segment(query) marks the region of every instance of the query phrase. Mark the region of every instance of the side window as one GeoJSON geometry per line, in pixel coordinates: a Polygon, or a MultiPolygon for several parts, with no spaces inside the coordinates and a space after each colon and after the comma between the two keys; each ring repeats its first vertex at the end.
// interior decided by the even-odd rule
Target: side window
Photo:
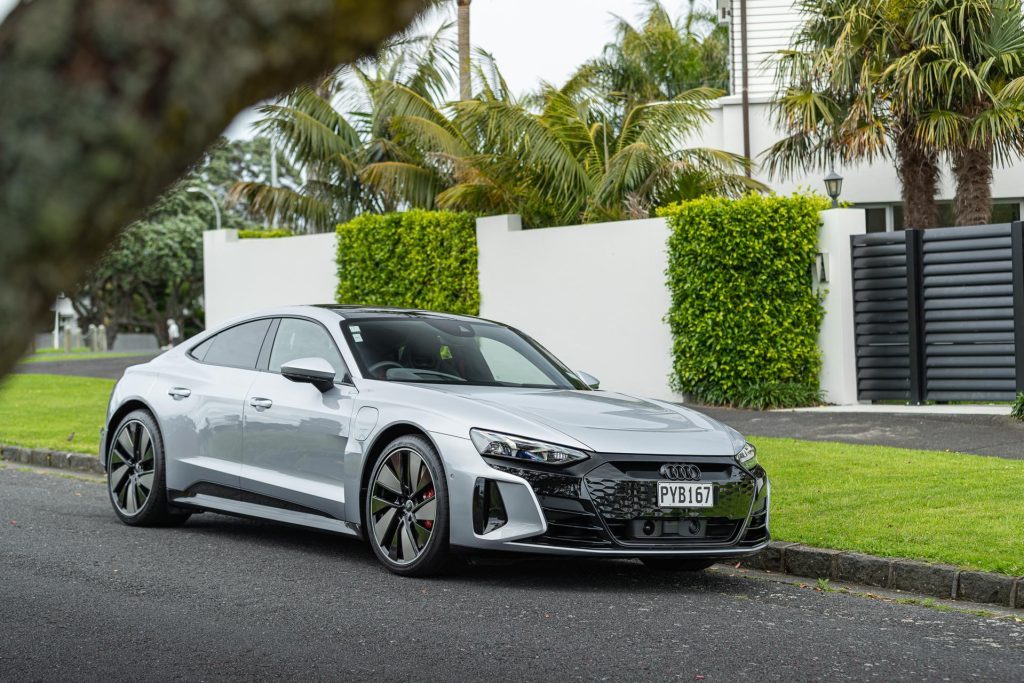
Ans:
{"type": "Polygon", "coordinates": [[[292,318],[282,318],[274,342],[269,361],[269,371],[279,373],[283,364],[297,359],[315,357],[328,361],[335,370],[336,377],[339,381],[346,374],[347,370],[335,343],[325,329],[318,324],[307,320],[292,318]]]}
{"type": "Polygon", "coordinates": [[[190,354],[196,359],[202,361],[204,360],[206,355],[213,343],[216,336],[209,338],[192,349],[191,348],[190,354]]]}
{"type": "Polygon", "coordinates": [[[193,353],[198,359],[198,353],[206,344],[210,344],[202,360],[207,363],[225,366],[247,369],[254,369],[267,331],[271,323],[270,318],[241,324],[230,328],[218,334],[195,349],[193,353]]]}

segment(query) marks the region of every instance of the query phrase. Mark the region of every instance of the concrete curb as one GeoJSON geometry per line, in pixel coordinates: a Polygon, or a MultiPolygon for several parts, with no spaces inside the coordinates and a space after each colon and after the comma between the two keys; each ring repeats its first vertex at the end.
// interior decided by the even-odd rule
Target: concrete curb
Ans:
{"type": "MultiPolygon", "coordinates": [[[[822,578],[904,591],[949,599],[1006,606],[1024,610],[1024,577],[1014,577],[996,573],[961,570],[953,566],[894,558],[885,558],[849,551],[817,548],[790,542],[773,542],[760,553],[742,561],[742,565],[752,568],[816,579],[822,578]]],[[[2,445],[0,449],[0,459],[11,462],[101,475],[105,474],[96,456],[75,453],[2,445]]]]}
{"type": "Polygon", "coordinates": [[[962,570],[953,566],[903,559],[878,557],[855,552],[816,548],[796,543],[772,542],[763,552],[742,561],[743,565],[751,568],[817,579],[822,578],[904,591],[949,599],[991,604],[1024,610],[1024,577],[1016,577],[995,573],[962,570]]]}
{"type": "Polygon", "coordinates": [[[34,449],[16,446],[2,445],[0,449],[0,459],[10,462],[42,467],[47,467],[80,472],[103,475],[104,471],[100,464],[98,457],[84,454],[43,449],[34,449]]]}

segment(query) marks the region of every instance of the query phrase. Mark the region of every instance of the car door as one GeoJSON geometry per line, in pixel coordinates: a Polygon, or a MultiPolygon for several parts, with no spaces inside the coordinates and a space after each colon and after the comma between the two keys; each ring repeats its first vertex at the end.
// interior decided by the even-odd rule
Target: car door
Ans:
{"type": "Polygon", "coordinates": [[[260,372],[249,388],[245,403],[244,457],[242,471],[242,487],[247,491],[271,499],[262,502],[273,505],[284,503],[327,514],[337,519],[345,519],[345,492],[344,461],[356,389],[348,381],[347,368],[330,333],[318,322],[307,318],[285,317],[280,319],[271,345],[264,372],[260,372]],[[311,384],[291,381],[280,374],[281,366],[289,361],[312,357],[323,358],[334,368],[336,380],[333,387],[323,392],[311,384]]]}
{"type": "Polygon", "coordinates": [[[249,387],[258,374],[256,368],[262,347],[273,319],[266,318],[245,322],[228,328],[207,339],[188,351],[187,358],[176,374],[163,377],[153,393],[162,404],[157,406],[165,433],[167,486],[173,491],[233,497],[239,488],[242,460],[244,407],[249,387]]]}

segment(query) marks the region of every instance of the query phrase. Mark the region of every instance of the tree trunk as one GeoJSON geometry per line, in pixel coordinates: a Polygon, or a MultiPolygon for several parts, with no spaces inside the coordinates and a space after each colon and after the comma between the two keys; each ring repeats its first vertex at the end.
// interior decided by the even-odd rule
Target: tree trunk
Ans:
{"type": "Polygon", "coordinates": [[[464,101],[472,99],[470,45],[470,8],[471,0],[457,0],[458,8],[458,41],[459,63],[460,100],[464,101]]]}
{"type": "Polygon", "coordinates": [[[991,223],[992,215],[991,185],[992,181],[992,150],[988,147],[978,149],[969,149],[960,151],[954,155],[952,168],[956,183],[956,193],[954,205],[955,221],[957,226],[972,225],[982,225],[991,223]]]}
{"type": "Polygon", "coordinates": [[[37,0],[18,4],[0,27],[0,266],[0,377],[7,373],[29,345],[34,331],[48,327],[49,309],[59,291],[70,291],[111,241],[196,160],[241,109],[317,76],[335,65],[373,54],[382,40],[406,27],[430,0],[233,0],[227,3],[204,0],[37,0]]]}
{"type": "Polygon", "coordinates": [[[937,156],[933,153],[923,150],[907,134],[897,139],[896,144],[897,173],[900,181],[903,204],[903,228],[908,229],[919,229],[936,227],[938,218],[938,208],[935,200],[940,173],[937,156]]]}

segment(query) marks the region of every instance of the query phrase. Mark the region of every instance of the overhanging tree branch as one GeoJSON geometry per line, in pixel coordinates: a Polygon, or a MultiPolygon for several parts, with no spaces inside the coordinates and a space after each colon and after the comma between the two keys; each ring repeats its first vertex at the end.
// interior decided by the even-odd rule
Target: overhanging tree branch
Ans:
{"type": "Polygon", "coordinates": [[[17,6],[0,27],[0,230],[0,377],[8,372],[26,348],[36,328],[45,326],[54,296],[72,288],[112,240],[193,163],[241,109],[311,79],[335,65],[371,54],[385,38],[405,28],[431,0],[153,0],[37,0],[17,6]]]}

